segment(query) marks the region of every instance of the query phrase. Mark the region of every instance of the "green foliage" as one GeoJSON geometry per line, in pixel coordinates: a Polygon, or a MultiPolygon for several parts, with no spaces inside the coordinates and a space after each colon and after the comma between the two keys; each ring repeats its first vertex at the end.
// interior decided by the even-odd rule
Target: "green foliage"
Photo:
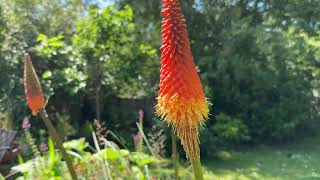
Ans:
{"type": "MultiPolygon", "coordinates": [[[[55,101],[59,104],[59,96],[68,94],[67,98],[73,101],[70,97],[74,96],[83,97],[83,99],[80,103],[87,99],[96,99],[102,103],[100,99],[104,99],[110,96],[118,96],[128,98],[140,98],[149,96],[155,94],[157,85],[158,75],[158,58],[157,51],[147,43],[136,43],[136,29],[133,20],[133,14],[132,10],[128,5],[119,10],[113,6],[108,6],[102,10],[96,7],[91,7],[86,16],[81,17],[77,20],[75,32],[71,37],[67,37],[62,34],[49,37],[43,34],[39,34],[37,40],[38,45],[34,48],[38,55],[43,59],[42,62],[48,66],[47,70],[42,73],[42,77],[45,81],[46,90],[52,96],[51,101],[55,101]]],[[[91,120],[96,117],[90,117],[91,120]]]]}
{"type": "Polygon", "coordinates": [[[234,147],[243,143],[250,141],[252,137],[250,137],[248,128],[242,119],[235,117],[222,113],[219,113],[215,118],[215,122],[214,124],[209,126],[201,131],[201,143],[202,151],[203,155],[209,155],[213,153],[211,152],[216,152],[219,148],[232,147],[234,147]]]}
{"type": "Polygon", "coordinates": [[[247,127],[240,119],[234,118],[222,113],[220,113],[216,118],[217,123],[213,126],[212,130],[217,134],[217,137],[220,141],[228,143],[239,143],[244,141],[248,141],[250,138],[248,135],[248,129],[247,127]]]}
{"type": "MultiPolygon", "coordinates": [[[[147,179],[145,169],[147,165],[151,171],[151,176],[160,178],[162,175],[152,173],[152,169],[154,169],[154,164],[160,164],[161,162],[156,158],[140,152],[138,153],[129,151],[125,149],[114,149],[110,148],[102,149],[100,153],[91,153],[87,150],[88,144],[83,137],[81,139],[69,141],[63,144],[68,149],[68,153],[74,157],[73,159],[78,176],[85,179],[92,178],[96,178],[101,176],[103,169],[103,164],[105,160],[111,173],[111,177],[115,178],[124,177],[122,178],[130,177],[141,180],[147,179]]],[[[41,157],[24,162],[22,162],[18,165],[12,168],[13,171],[23,173],[23,176],[16,178],[19,179],[25,179],[42,178],[49,179],[53,178],[56,179],[70,179],[65,162],[61,161],[61,156],[59,152],[54,149],[53,142],[49,139],[49,151],[41,157]]]]}
{"type": "MultiPolygon", "coordinates": [[[[56,0],[29,0],[25,1],[17,0],[0,0],[0,57],[1,61],[0,66],[1,71],[0,72],[0,110],[9,113],[9,119],[12,124],[20,124],[23,118],[26,114],[25,107],[25,99],[23,94],[22,69],[22,59],[24,50],[31,51],[35,46],[38,34],[46,34],[49,36],[54,36],[58,34],[63,34],[68,37],[73,31],[74,21],[78,18],[79,14],[84,12],[85,4],[81,1],[68,0],[64,1],[56,0]]],[[[55,68],[53,63],[44,63],[44,61],[37,61],[33,64],[37,67],[47,67],[48,64],[53,65],[52,68],[55,68]]],[[[46,88],[45,90],[46,95],[51,95],[53,94],[50,88],[46,88]]],[[[31,53],[31,54],[34,60],[38,58],[31,53]]],[[[42,74],[41,70],[38,74],[42,74]]]]}
{"type": "Polygon", "coordinates": [[[64,45],[63,41],[64,36],[60,34],[60,35],[50,38],[43,34],[39,34],[37,38],[37,42],[38,42],[42,43],[36,47],[37,51],[38,53],[39,51],[39,55],[49,57],[49,58],[55,55],[63,53],[62,51],[61,53],[61,49],[64,45]]]}
{"type": "Polygon", "coordinates": [[[159,162],[155,157],[147,155],[141,152],[134,152],[133,154],[132,152],[132,156],[131,154],[130,160],[139,166],[143,166],[142,167],[151,163],[155,163],[159,162]]]}
{"type": "Polygon", "coordinates": [[[35,48],[36,52],[42,57],[48,58],[48,62],[46,62],[50,64],[54,63],[54,68],[49,69],[51,70],[47,70],[42,74],[42,78],[47,82],[44,85],[51,91],[50,94],[54,96],[54,92],[62,91],[71,95],[77,94],[78,92],[86,87],[86,81],[88,77],[82,70],[81,72],[81,67],[82,61],[78,60],[74,58],[69,58],[69,54],[72,52],[72,47],[67,45],[64,41],[64,36],[60,34],[60,35],[49,38],[43,34],[39,34],[37,38],[37,42],[39,43],[35,48]],[[58,59],[61,61],[54,61],[54,59],[58,59]]]}
{"type": "MultiPolygon", "coordinates": [[[[308,46],[307,42],[296,37],[298,31],[304,31],[302,27],[291,24],[291,26],[278,24],[282,19],[273,14],[273,8],[269,9],[268,2],[263,2],[259,6],[259,2],[239,1],[232,3],[225,1],[218,1],[214,4],[207,1],[201,1],[199,10],[191,9],[186,14],[193,50],[205,87],[206,93],[212,99],[214,114],[225,113],[232,117],[238,117],[247,128],[252,141],[259,141],[269,139],[282,139],[294,136],[297,129],[306,126],[310,116],[309,112],[310,102],[318,101],[312,97],[312,83],[316,78],[309,75],[306,71],[302,71],[291,67],[297,67],[308,70],[308,66],[295,62],[299,59],[305,62],[318,61],[319,57],[313,52],[301,50],[308,46]],[[292,33],[291,28],[300,29],[292,33]]],[[[319,69],[318,63],[313,63],[312,67],[319,69]]],[[[317,112],[312,116],[317,117],[317,112]]],[[[285,3],[284,6],[292,6],[285,3]]],[[[308,21],[306,18],[300,21],[308,21]]],[[[214,120],[210,124],[214,125],[214,120]]]]}
{"type": "Polygon", "coordinates": [[[84,70],[89,77],[88,81],[91,87],[106,86],[113,89],[120,96],[132,97],[136,96],[141,97],[150,94],[150,85],[152,91],[156,88],[151,84],[157,82],[154,73],[156,71],[157,59],[156,51],[150,46],[143,44],[136,44],[134,35],[135,31],[135,26],[133,20],[133,13],[131,7],[126,5],[123,9],[119,10],[113,6],[109,6],[101,11],[97,8],[90,8],[88,16],[81,19],[77,22],[77,30],[72,40],[73,52],[86,66],[84,70]]]}
{"type": "Polygon", "coordinates": [[[81,139],[73,140],[66,142],[63,144],[64,148],[66,148],[68,150],[72,150],[72,149],[76,150],[80,152],[85,150],[89,145],[85,140],[85,138],[79,138],[81,139]]]}
{"type": "Polygon", "coordinates": [[[66,167],[65,163],[60,160],[61,159],[61,155],[55,151],[54,146],[52,140],[48,140],[48,145],[49,149],[48,152],[45,156],[36,158],[25,162],[13,167],[12,166],[12,171],[15,172],[19,172],[23,173],[24,176],[19,177],[16,179],[32,179],[35,177],[40,177],[46,179],[54,178],[55,179],[59,179],[63,178],[64,170],[66,167]]]}

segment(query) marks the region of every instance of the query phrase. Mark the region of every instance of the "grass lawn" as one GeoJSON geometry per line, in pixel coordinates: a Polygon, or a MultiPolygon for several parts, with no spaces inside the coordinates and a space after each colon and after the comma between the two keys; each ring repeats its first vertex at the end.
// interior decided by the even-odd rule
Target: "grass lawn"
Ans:
{"type": "Polygon", "coordinates": [[[315,137],[303,139],[289,144],[271,145],[263,145],[250,148],[251,147],[242,148],[236,151],[220,151],[218,154],[218,158],[207,160],[202,160],[204,165],[205,165],[208,173],[206,179],[231,180],[253,180],[257,179],[268,180],[313,180],[317,179],[320,180],[320,137],[319,135],[315,137]]]}

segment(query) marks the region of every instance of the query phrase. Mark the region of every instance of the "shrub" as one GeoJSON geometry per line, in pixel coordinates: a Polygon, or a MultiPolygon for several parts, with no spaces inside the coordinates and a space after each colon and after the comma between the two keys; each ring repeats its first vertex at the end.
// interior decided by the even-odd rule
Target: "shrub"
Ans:
{"type": "Polygon", "coordinates": [[[231,145],[238,144],[245,142],[250,140],[251,138],[249,134],[248,127],[244,124],[242,120],[238,118],[230,116],[224,113],[219,113],[215,118],[215,122],[208,126],[208,130],[202,131],[201,132],[201,146],[206,147],[201,149],[205,150],[201,154],[208,155],[212,154],[212,152],[216,151],[218,147],[221,148],[231,145]]]}
{"type": "Polygon", "coordinates": [[[226,143],[241,143],[241,142],[250,140],[250,136],[248,134],[248,127],[240,119],[229,116],[223,113],[220,113],[216,118],[216,123],[212,128],[216,135],[219,140],[220,141],[226,143]]]}

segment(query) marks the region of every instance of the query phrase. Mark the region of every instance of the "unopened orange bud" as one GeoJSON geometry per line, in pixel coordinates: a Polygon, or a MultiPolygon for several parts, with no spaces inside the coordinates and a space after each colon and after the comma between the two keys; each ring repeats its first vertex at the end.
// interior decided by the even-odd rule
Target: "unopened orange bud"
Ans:
{"type": "Polygon", "coordinates": [[[28,53],[24,53],[24,84],[25,94],[27,101],[27,103],[32,112],[33,115],[36,115],[39,109],[44,108],[46,104],[44,96],[42,90],[41,85],[33,65],[30,57],[28,53]]]}
{"type": "Polygon", "coordinates": [[[192,54],[190,48],[190,44],[186,28],[185,19],[181,12],[180,4],[178,0],[162,0],[162,31],[161,62],[159,90],[157,100],[156,113],[164,119],[166,123],[172,126],[175,132],[180,139],[188,158],[192,159],[200,157],[199,140],[199,134],[198,129],[204,122],[208,118],[209,108],[208,102],[204,95],[202,84],[195,67],[192,54]]]}

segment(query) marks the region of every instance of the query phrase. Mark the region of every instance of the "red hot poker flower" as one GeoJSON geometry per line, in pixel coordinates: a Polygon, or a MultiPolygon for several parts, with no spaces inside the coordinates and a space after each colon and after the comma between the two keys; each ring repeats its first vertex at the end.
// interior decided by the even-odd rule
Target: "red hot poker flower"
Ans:
{"type": "Polygon", "coordinates": [[[24,53],[24,84],[25,94],[27,101],[27,103],[32,112],[33,115],[36,115],[39,109],[44,108],[46,103],[43,95],[42,88],[35,70],[30,57],[28,53],[24,53]]]}
{"type": "Polygon", "coordinates": [[[194,159],[200,157],[199,142],[199,137],[198,129],[208,117],[209,110],[208,106],[208,102],[204,95],[201,81],[195,68],[188,38],[184,16],[182,15],[180,5],[178,0],[162,0],[163,5],[161,13],[163,17],[162,22],[162,40],[161,53],[160,86],[157,99],[156,113],[164,119],[168,124],[172,126],[175,132],[180,139],[188,158],[194,159]]]}

